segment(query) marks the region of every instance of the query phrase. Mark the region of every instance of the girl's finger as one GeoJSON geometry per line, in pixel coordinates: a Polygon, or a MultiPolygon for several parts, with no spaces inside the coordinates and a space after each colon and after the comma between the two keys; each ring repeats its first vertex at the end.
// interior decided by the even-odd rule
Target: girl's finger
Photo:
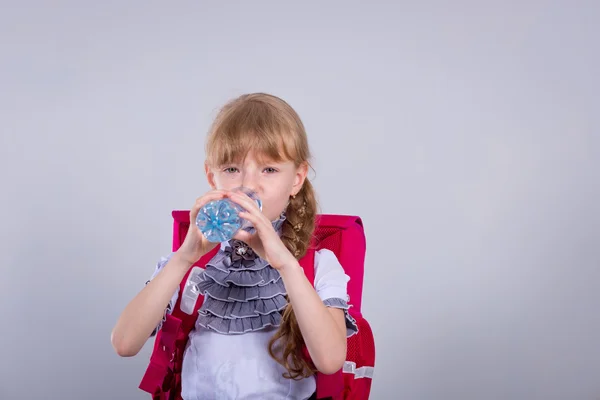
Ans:
{"type": "Polygon", "coordinates": [[[241,206],[245,209],[250,212],[254,212],[261,213],[256,202],[249,197],[245,194],[242,194],[233,192],[228,195],[232,201],[241,206]]]}
{"type": "Polygon", "coordinates": [[[216,191],[212,191],[198,198],[190,211],[190,222],[194,222],[200,209],[205,205],[211,201],[225,198],[227,194],[224,190],[218,190],[216,191]]]}
{"type": "Polygon", "coordinates": [[[209,192],[208,193],[200,197],[196,200],[196,204],[201,206],[206,204],[211,201],[217,199],[225,198],[227,196],[227,192],[223,190],[217,190],[209,192]]]}
{"type": "Polygon", "coordinates": [[[242,211],[239,213],[239,217],[240,217],[243,219],[247,220],[253,224],[255,228],[257,228],[256,225],[259,221],[259,220],[258,216],[254,215],[254,214],[242,211]]]}
{"type": "Polygon", "coordinates": [[[250,247],[252,248],[253,246],[253,242],[256,234],[252,234],[246,231],[240,230],[232,237],[245,243],[250,247]]]}
{"type": "Polygon", "coordinates": [[[247,219],[253,223],[257,229],[260,229],[258,225],[269,226],[271,225],[267,218],[258,207],[258,205],[250,198],[246,194],[241,194],[233,193],[230,197],[231,200],[242,207],[245,211],[245,213],[253,216],[257,219],[250,220],[248,217],[247,219]]]}
{"type": "Polygon", "coordinates": [[[271,223],[267,219],[263,214],[259,212],[259,216],[252,213],[242,211],[239,214],[240,217],[247,220],[252,223],[257,232],[263,231],[265,228],[272,227],[271,223]]]}

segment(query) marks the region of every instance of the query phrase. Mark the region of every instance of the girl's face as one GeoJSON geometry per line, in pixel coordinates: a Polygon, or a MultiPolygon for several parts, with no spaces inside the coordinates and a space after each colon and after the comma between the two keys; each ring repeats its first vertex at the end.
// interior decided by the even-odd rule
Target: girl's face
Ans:
{"type": "Polygon", "coordinates": [[[205,164],[205,170],[209,184],[213,189],[230,190],[242,186],[252,189],[257,193],[263,204],[262,212],[271,221],[276,220],[287,205],[290,196],[297,194],[300,190],[306,177],[308,168],[305,162],[298,167],[291,161],[274,162],[262,157],[257,157],[251,150],[242,162],[213,167],[205,164]]]}

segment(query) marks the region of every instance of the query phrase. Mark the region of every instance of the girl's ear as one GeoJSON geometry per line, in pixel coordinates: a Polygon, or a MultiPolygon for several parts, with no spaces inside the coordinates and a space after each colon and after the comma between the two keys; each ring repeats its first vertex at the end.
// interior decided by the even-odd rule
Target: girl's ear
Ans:
{"type": "Polygon", "coordinates": [[[296,195],[301,189],[303,185],[307,175],[308,171],[308,164],[307,162],[303,162],[296,170],[296,174],[294,179],[294,183],[292,189],[292,195],[296,195]]]}
{"type": "Polygon", "coordinates": [[[212,190],[215,190],[216,188],[216,183],[214,177],[214,173],[211,169],[209,165],[205,162],[205,172],[207,179],[208,182],[212,190]]]}

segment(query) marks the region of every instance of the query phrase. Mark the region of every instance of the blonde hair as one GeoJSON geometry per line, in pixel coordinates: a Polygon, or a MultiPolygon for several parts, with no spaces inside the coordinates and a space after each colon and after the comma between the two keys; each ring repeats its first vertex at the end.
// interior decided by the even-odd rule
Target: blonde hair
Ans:
{"type": "MultiPolygon", "coordinates": [[[[276,162],[291,161],[298,167],[304,163],[309,164],[310,154],[305,128],[298,115],[290,105],[278,97],[263,93],[254,93],[240,96],[227,104],[220,110],[210,130],[206,145],[207,163],[213,167],[241,161],[251,149],[259,157],[265,157],[276,162]]],[[[303,186],[296,196],[291,198],[286,210],[286,219],[282,227],[281,239],[290,252],[298,259],[302,258],[306,253],[313,235],[317,210],[317,204],[313,188],[309,180],[305,179],[303,186]]],[[[289,302],[283,311],[281,325],[270,341],[268,346],[269,354],[288,370],[283,376],[289,379],[299,379],[313,375],[316,371],[313,365],[306,360],[303,354],[304,341],[292,306],[289,302]]]]}

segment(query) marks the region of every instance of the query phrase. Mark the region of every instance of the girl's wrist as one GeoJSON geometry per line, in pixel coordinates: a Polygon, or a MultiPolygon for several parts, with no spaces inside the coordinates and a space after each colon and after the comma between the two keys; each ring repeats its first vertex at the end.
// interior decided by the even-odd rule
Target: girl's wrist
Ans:
{"type": "Polygon", "coordinates": [[[184,254],[179,251],[176,251],[173,256],[178,265],[187,270],[188,269],[195,263],[195,261],[191,261],[189,256],[188,256],[184,254]]]}
{"type": "Polygon", "coordinates": [[[280,274],[284,280],[291,278],[293,279],[295,275],[300,275],[304,276],[304,272],[303,269],[297,260],[294,258],[287,262],[279,269],[280,274]]]}

